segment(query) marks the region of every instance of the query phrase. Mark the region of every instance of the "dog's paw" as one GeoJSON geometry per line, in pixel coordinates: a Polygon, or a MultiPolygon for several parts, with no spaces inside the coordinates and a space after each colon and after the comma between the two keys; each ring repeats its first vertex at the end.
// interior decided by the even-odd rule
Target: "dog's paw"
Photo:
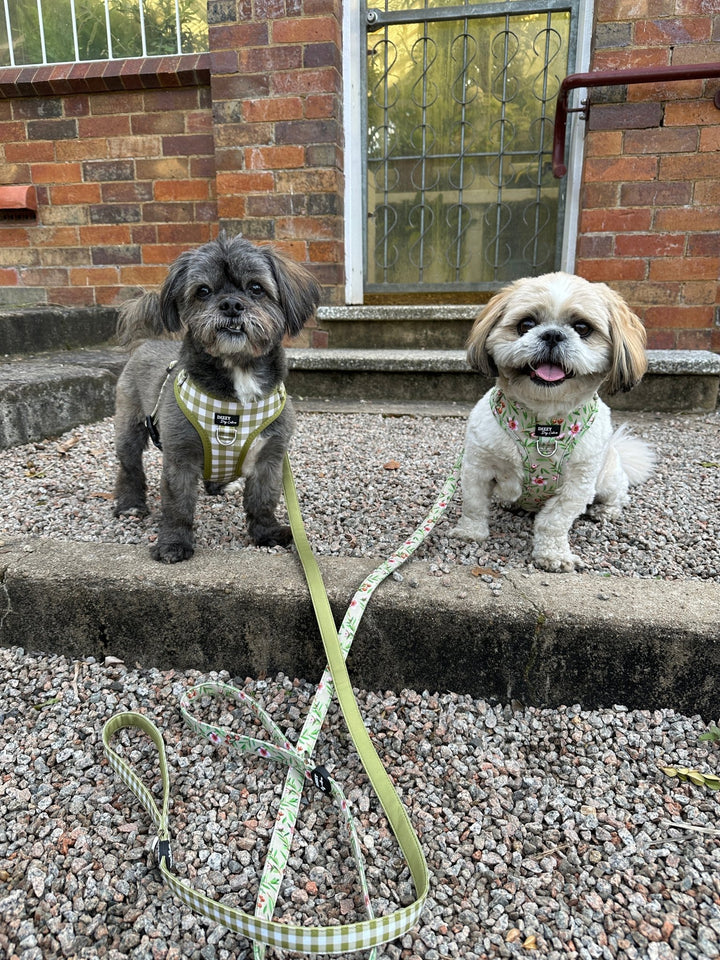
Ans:
{"type": "Polygon", "coordinates": [[[286,547],[292,542],[293,538],[290,526],[280,524],[274,528],[265,530],[261,533],[252,536],[253,541],[256,546],[270,547],[279,546],[286,547]]]}
{"type": "Polygon", "coordinates": [[[471,542],[481,542],[487,539],[489,535],[489,528],[487,522],[483,521],[470,521],[467,517],[462,517],[457,525],[450,531],[449,536],[471,542]]]}
{"type": "Polygon", "coordinates": [[[113,509],[113,515],[115,518],[126,517],[135,517],[141,519],[149,515],[150,512],[146,504],[122,506],[117,503],[113,509]]]}
{"type": "Polygon", "coordinates": [[[545,555],[533,553],[533,563],[539,568],[548,572],[575,572],[584,569],[586,565],[578,556],[570,553],[566,555],[559,556],[551,555],[545,555]]]}
{"type": "Polygon", "coordinates": [[[181,562],[190,559],[194,553],[194,546],[182,543],[167,543],[161,544],[159,543],[151,547],[150,552],[152,559],[164,563],[169,564],[181,562]]]}

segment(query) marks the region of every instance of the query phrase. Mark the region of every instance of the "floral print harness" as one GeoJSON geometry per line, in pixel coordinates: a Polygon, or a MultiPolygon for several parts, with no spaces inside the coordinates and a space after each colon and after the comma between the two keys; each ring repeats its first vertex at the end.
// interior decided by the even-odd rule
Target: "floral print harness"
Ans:
{"type": "Polygon", "coordinates": [[[594,421],[598,408],[597,394],[587,403],[562,417],[553,417],[547,424],[538,424],[534,413],[506,397],[497,386],[491,392],[489,401],[494,417],[505,432],[518,443],[523,461],[523,492],[515,504],[525,510],[536,511],[551,497],[556,494],[561,482],[562,470],[577,441],[594,421]]]}

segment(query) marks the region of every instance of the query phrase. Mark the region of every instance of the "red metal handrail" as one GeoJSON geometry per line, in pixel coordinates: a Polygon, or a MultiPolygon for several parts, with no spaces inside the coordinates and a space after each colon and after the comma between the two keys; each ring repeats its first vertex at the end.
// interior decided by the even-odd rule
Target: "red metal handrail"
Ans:
{"type": "MultiPolygon", "coordinates": [[[[706,79],[720,77],[720,62],[656,67],[632,68],[572,74],[565,77],[561,84],[556,103],[552,160],[553,175],[557,178],[562,178],[567,172],[567,167],[564,162],[569,90],[577,88],[590,88],[623,84],[686,80],[691,79],[706,79]]],[[[720,89],[714,96],[715,105],[720,109],[720,89]]]]}

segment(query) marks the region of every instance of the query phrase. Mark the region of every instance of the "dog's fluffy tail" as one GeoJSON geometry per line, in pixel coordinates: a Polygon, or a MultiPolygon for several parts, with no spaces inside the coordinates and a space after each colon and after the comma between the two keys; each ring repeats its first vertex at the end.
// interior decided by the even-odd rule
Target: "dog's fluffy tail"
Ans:
{"type": "Polygon", "coordinates": [[[654,470],[656,462],[656,455],[654,449],[644,441],[632,435],[627,425],[622,424],[614,433],[611,439],[611,445],[615,450],[620,460],[622,467],[628,478],[630,486],[635,486],[647,480],[654,470]]]}
{"type": "Polygon", "coordinates": [[[146,293],[138,297],[127,301],[120,306],[116,331],[117,341],[124,346],[135,346],[144,339],[167,336],[167,331],[163,323],[159,295],[155,293],[146,293]]]}

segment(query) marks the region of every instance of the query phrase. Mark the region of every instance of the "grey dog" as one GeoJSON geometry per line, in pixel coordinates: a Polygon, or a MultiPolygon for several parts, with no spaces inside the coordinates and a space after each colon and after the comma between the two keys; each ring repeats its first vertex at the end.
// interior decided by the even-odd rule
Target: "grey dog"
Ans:
{"type": "MultiPolygon", "coordinates": [[[[142,336],[183,335],[181,341],[154,339],[136,345],[118,381],[115,418],[116,452],[119,463],[115,492],[115,515],[147,515],[146,484],[142,456],[151,436],[162,449],[161,512],[157,543],[150,549],[154,560],[173,564],[190,558],[194,551],[193,525],[199,482],[204,477],[208,493],[220,493],[227,483],[210,481],[204,471],[207,453],[200,435],[177,402],[175,378],[183,370],[198,389],[215,398],[241,404],[256,402],[280,390],[288,369],[282,339],[296,336],[314,313],[320,298],[320,286],[306,269],[268,247],[259,247],[241,237],[220,238],[183,254],[173,263],[159,294],[147,293],[122,305],[118,326],[118,341],[134,345],[142,336]]],[[[278,522],[275,515],[281,491],[283,459],[296,423],[289,398],[275,419],[260,431],[241,467],[245,480],[243,498],[249,536],[260,546],[287,545],[293,538],[289,527],[278,522]]]]}

